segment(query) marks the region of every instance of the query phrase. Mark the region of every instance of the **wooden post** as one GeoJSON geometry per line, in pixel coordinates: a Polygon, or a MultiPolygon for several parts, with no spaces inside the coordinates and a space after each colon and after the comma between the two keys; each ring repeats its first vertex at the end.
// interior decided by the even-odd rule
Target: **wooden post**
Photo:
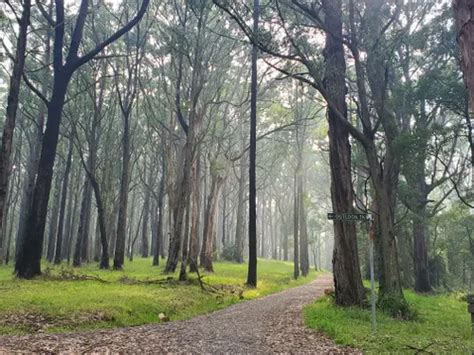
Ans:
{"type": "Polygon", "coordinates": [[[471,294],[467,296],[468,306],[468,312],[470,312],[471,316],[472,335],[474,338],[474,294],[471,294]]]}

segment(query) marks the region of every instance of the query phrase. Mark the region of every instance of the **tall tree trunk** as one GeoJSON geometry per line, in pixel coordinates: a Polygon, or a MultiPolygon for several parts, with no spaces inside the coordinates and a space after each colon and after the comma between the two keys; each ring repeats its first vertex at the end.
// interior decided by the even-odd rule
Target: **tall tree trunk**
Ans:
{"type": "Polygon", "coordinates": [[[244,253],[245,231],[244,222],[245,214],[245,194],[246,180],[245,159],[246,155],[244,154],[240,160],[239,167],[240,171],[238,183],[238,191],[237,210],[236,219],[235,242],[235,246],[236,250],[235,255],[235,261],[239,263],[244,263],[244,253]]]}
{"type": "Polygon", "coordinates": [[[293,259],[294,269],[293,276],[295,280],[298,279],[300,273],[299,266],[299,208],[299,197],[297,189],[297,173],[295,170],[294,183],[294,192],[293,197],[294,195],[293,214],[293,239],[294,243],[293,248],[293,259]]]}
{"type": "Polygon", "coordinates": [[[92,194],[90,181],[86,174],[84,178],[84,184],[81,205],[80,212],[79,223],[75,247],[74,251],[73,262],[73,266],[77,267],[81,266],[83,259],[84,249],[88,247],[83,245],[88,242],[87,241],[89,237],[90,225],[91,203],[92,194]]]}
{"type": "Polygon", "coordinates": [[[68,188],[69,178],[71,167],[72,162],[73,144],[73,138],[70,138],[67,159],[63,179],[61,197],[58,227],[56,242],[56,247],[54,261],[55,264],[59,264],[62,259],[62,253],[64,225],[64,220],[66,209],[66,202],[68,195],[68,188]]]}
{"type": "Polygon", "coordinates": [[[189,253],[189,233],[190,215],[190,211],[191,201],[192,200],[188,199],[188,203],[186,207],[185,225],[183,235],[183,242],[182,249],[181,266],[179,275],[179,279],[180,281],[184,281],[188,278],[186,273],[188,261],[189,253]]]}
{"type": "Polygon", "coordinates": [[[52,96],[48,106],[48,118],[43,138],[42,145],[32,203],[28,211],[24,232],[24,236],[20,237],[21,244],[19,249],[15,266],[15,271],[19,278],[31,278],[42,273],[40,265],[47,209],[51,187],[54,163],[59,134],[59,130],[67,87],[72,73],[64,71],[56,74],[54,80],[52,96]]]}
{"type": "MultiPolygon", "coordinates": [[[[247,284],[252,287],[257,287],[257,230],[256,191],[256,133],[257,111],[257,84],[257,70],[258,48],[254,43],[252,46],[251,65],[251,82],[250,129],[249,169],[249,223],[248,227],[249,233],[249,260],[248,267],[247,284]]],[[[253,33],[256,37],[258,30],[258,24],[260,7],[259,0],[254,0],[253,5],[253,33]]]]}
{"type": "Polygon", "coordinates": [[[156,241],[153,260],[153,265],[158,267],[161,252],[163,248],[163,228],[164,210],[163,206],[164,202],[164,193],[166,174],[166,163],[164,155],[162,158],[162,174],[160,179],[157,204],[157,209],[158,215],[156,229],[156,241]]]}
{"type": "Polygon", "coordinates": [[[467,89],[468,113],[466,116],[466,123],[468,132],[468,140],[470,145],[471,155],[471,175],[472,183],[474,186],[474,99],[474,8],[472,0],[454,0],[453,3],[454,14],[457,31],[457,40],[460,50],[461,68],[463,72],[465,85],[467,89]]]}
{"type": "MultiPolygon", "coordinates": [[[[382,164],[378,156],[377,144],[372,135],[364,145],[375,196],[377,237],[376,244],[379,267],[379,277],[380,289],[379,304],[384,308],[386,304],[388,309],[395,310],[403,316],[408,309],[401,286],[400,272],[395,234],[395,215],[400,168],[400,157],[397,139],[400,134],[399,123],[396,116],[387,107],[387,89],[386,76],[390,50],[385,47],[384,42],[383,19],[378,15],[386,4],[383,0],[370,0],[367,7],[367,16],[372,17],[368,30],[368,36],[367,40],[369,48],[367,52],[367,77],[372,96],[374,109],[384,131],[384,142],[386,149],[382,164]]],[[[365,102],[361,107],[364,117],[365,126],[370,126],[369,110],[365,102]]],[[[356,67],[356,71],[362,71],[356,67]]],[[[362,79],[362,75],[356,75],[362,79]]],[[[364,136],[368,137],[367,131],[364,136]]]]}
{"type": "Polygon", "coordinates": [[[11,77],[8,95],[7,99],[6,116],[3,126],[3,130],[0,155],[0,266],[3,262],[3,249],[5,230],[3,226],[3,217],[6,206],[6,201],[9,183],[10,171],[10,162],[12,150],[13,137],[19,100],[20,88],[22,76],[24,69],[26,48],[27,44],[27,34],[30,18],[31,0],[24,0],[22,12],[19,22],[19,32],[16,44],[16,49],[13,66],[13,72],[11,77]]]}
{"type": "Polygon", "coordinates": [[[202,246],[200,256],[200,264],[207,272],[213,272],[212,258],[214,247],[214,242],[216,227],[217,210],[220,193],[225,180],[226,179],[213,173],[211,167],[212,180],[206,208],[205,215],[202,246]]]}
{"type": "Polygon", "coordinates": [[[114,262],[113,266],[114,270],[122,270],[125,256],[125,244],[126,238],[127,218],[128,196],[129,189],[130,151],[130,134],[129,119],[130,109],[123,116],[123,124],[124,124],[122,140],[122,171],[119,196],[119,207],[117,223],[115,252],[114,257],[114,262]]]}
{"type": "Polygon", "coordinates": [[[201,204],[201,194],[200,165],[200,155],[199,150],[198,152],[195,164],[193,168],[193,186],[192,199],[191,220],[190,243],[189,260],[190,258],[190,272],[196,272],[198,266],[199,244],[200,240],[199,236],[200,230],[201,204]]]}
{"type": "Polygon", "coordinates": [[[226,237],[226,226],[227,220],[226,222],[227,204],[227,200],[225,195],[225,184],[223,188],[224,190],[224,191],[222,195],[222,236],[221,240],[222,242],[222,250],[224,250],[225,249],[227,244],[226,237]]]}
{"type": "Polygon", "coordinates": [[[308,239],[308,235],[306,219],[306,213],[304,205],[304,191],[303,176],[299,176],[298,180],[299,210],[300,241],[300,263],[302,276],[307,276],[309,271],[309,260],[308,239]]]}
{"type": "Polygon", "coordinates": [[[301,272],[304,277],[309,273],[309,262],[308,239],[306,220],[306,214],[304,204],[304,179],[305,175],[304,170],[304,164],[303,160],[305,137],[305,127],[300,127],[296,126],[297,148],[297,156],[296,183],[297,184],[295,193],[298,197],[298,221],[300,236],[300,260],[301,272]]]}
{"type": "MultiPolygon", "coordinates": [[[[150,195],[151,193],[148,187],[145,187],[146,191],[145,190],[144,210],[144,214],[142,226],[142,237],[141,252],[141,256],[146,259],[149,255],[148,229],[148,222],[150,211],[150,195]]],[[[150,172],[148,178],[148,184],[150,184],[152,177],[152,169],[150,169],[150,172]]]]}
{"type": "MultiPolygon", "coordinates": [[[[358,257],[355,225],[351,223],[343,223],[339,221],[334,221],[334,230],[333,270],[336,299],[336,303],[343,306],[362,305],[365,299],[365,294],[362,282],[358,257]]],[[[342,36],[342,21],[341,0],[323,0],[323,7],[325,11],[325,26],[327,30],[324,54],[326,64],[324,78],[324,86],[329,96],[340,113],[347,117],[345,73],[346,69],[343,44],[341,40],[342,36]]],[[[328,108],[330,161],[331,185],[331,199],[334,212],[339,213],[346,213],[353,211],[353,193],[351,171],[351,148],[349,142],[347,129],[338,123],[334,110],[328,108]]]]}
{"type": "Polygon", "coordinates": [[[54,188],[54,192],[51,210],[51,214],[50,218],[48,240],[46,257],[49,262],[53,262],[56,243],[56,239],[58,226],[59,208],[61,193],[61,179],[58,173],[56,177],[54,188]]]}
{"type": "Polygon", "coordinates": [[[266,203],[265,199],[263,199],[261,205],[261,220],[260,245],[260,256],[261,258],[265,258],[265,239],[266,235],[265,230],[265,217],[266,203]]]}
{"type": "Polygon", "coordinates": [[[426,205],[423,205],[415,214],[413,221],[414,253],[415,279],[415,291],[420,292],[430,292],[432,289],[429,275],[428,256],[426,241],[427,224],[426,221],[427,220],[426,205]]]}
{"type": "Polygon", "coordinates": [[[62,251],[62,259],[68,259],[69,264],[69,258],[71,246],[73,238],[73,231],[74,217],[76,213],[78,197],[78,193],[80,182],[78,175],[80,176],[80,172],[79,165],[76,167],[73,166],[73,171],[71,175],[71,188],[69,192],[67,211],[67,214],[65,222],[65,236],[62,251]]]}

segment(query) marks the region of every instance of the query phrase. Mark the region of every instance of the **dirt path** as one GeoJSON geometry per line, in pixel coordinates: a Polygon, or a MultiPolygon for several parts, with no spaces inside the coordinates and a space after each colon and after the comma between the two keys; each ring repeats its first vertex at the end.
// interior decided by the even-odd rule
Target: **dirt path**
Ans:
{"type": "Polygon", "coordinates": [[[256,300],[240,303],[219,311],[185,321],[179,321],[163,324],[66,334],[46,334],[26,336],[10,336],[0,337],[0,353],[16,351],[31,352],[81,352],[108,353],[112,352],[155,353],[171,352],[202,353],[270,353],[274,352],[285,353],[332,353],[351,352],[350,349],[338,347],[327,337],[304,328],[301,311],[304,306],[323,294],[325,289],[332,286],[332,276],[321,276],[310,284],[291,289],[256,300]]]}

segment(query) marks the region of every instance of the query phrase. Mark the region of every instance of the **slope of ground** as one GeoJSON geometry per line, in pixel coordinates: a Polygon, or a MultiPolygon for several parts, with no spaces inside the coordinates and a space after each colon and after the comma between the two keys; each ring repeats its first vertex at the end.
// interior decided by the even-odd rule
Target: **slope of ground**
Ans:
{"type": "Polygon", "coordinates": [[[356,347],[365,352],[372,353],[390,352],[399,353],[463,353],[470,354],[474,349],[474,340],[471,334],[471,322],[466,301],[450,295],[443,295],[423,296],[407,290],[405,293],[407,300],[418,313],[418,319],[414,321],[404,321],[395,319],[380,313],[376,314],[378,326],[376,335],[372,335],[371,330],[370,310],[349,309],[337,308],[328,297],[321,298],[313,304],[306,307],[304,311],[306,324],[313,329],[322,331],[333,339],[339,344],[356,347]]]}

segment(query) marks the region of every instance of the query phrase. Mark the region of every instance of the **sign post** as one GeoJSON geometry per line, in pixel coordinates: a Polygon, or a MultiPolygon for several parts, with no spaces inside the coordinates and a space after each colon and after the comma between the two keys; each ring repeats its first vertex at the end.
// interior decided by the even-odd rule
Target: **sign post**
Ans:
{"type": "Polygon", "coordinates": [[[370,271],[371,293],[371,310],[372,326],[372,330],[375,334],[377,325],[376,324],[376,301],[375,286],[374,263],[374,247],[375,233],[376,233],[375,229],[375,225],[372,220],[370,225],[369,236],[369,257],[370,271]]]}
{"type": "Polygon", "coordinates": [[[376,301],[375,286],[374,263],[374,250],[375,230],[375,226],[372,220],[372,215],[365,213],[328,213],[327,216],[328,220],[332,220],[336,221],[347,222],[364,221],[371,222],[369,232],[369,262],[370,272],[371,294],[371,312],[372,330],[375,334],[377,325],[376,322],[376,301]]]}

